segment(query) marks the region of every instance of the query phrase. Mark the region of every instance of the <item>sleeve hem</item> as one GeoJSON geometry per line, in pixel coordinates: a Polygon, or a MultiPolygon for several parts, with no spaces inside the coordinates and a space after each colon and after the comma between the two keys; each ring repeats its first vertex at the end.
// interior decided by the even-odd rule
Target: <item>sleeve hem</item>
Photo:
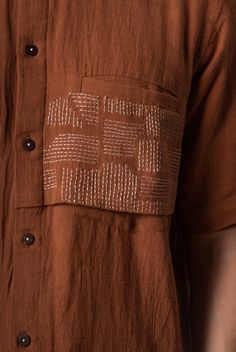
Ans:
{"type": "Polygon", "coordinates": [[[236,196],[211,204],[195,210],[189,211],[179,212],[177,215],[178,220],[181,230],[185,233],[194,233],[209,232],[216,231],[236,223],[236,196]]]}

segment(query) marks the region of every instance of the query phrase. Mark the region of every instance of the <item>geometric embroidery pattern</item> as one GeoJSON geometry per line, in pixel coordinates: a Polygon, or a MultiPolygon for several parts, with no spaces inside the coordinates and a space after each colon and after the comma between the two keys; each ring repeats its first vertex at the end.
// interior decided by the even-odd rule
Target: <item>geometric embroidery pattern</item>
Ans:
{"type": "Polygon", "coordinates": [[[57,187],[57,180],[56,175],[57,177],[56,170],[57,169],[44,169],[43,172],[43,186],[44,190],[55,188],[57,187]]]}
{"type": "Polygon", "coordinates": [[[125,99],[113,96],[90,94],[82,92],[70,92],[65,98],[59,97],[49,102],[45,126],[45,141],[43,153],[44,179],[44,188],[46,200],[98,207],[112,210],[156,214],[169,214],[173,212],[176,192],[181,152],[181,143],[184,126],[183,118],[179,113],[155,104],[146,104],[137,102],[133,99],[125,99]]]}
{"type": "Polygon", "coordinates": [[[78,161],[90,163],[94,163],[96,164],[98,156],[98,138],[94,137],[85,136],[77,133],[60,133],[53,141],[44,154],[44,163],[55,163],[61,161],[78,161]]]}
{"type": "Polygon", "coordinates": [[[144,127],[142,124],[122,122],[120,121],[114,121],[107,118],[104,122],[103,136],[104,150],[104,154],[117,155],[124,155],[127,157],[134,157],[135,153],[135,147],[136,147],[135,143],[139,134],[141,137],[144,133],[144,127]]]}
{"type": "Polygon", "coordinates": [[[92,125],[98,123],[98,104],[99,102],[98,97],[91,95],[80,93],[69,93],[68,97],[63,99],[60,97],[50,102],[49,103],[49,110],[47,118],[47,125],[57,125],[61,126],[70,125],[74,127],[82,127],[82,121],[92,125]],[[77,114],[75,110],[70,107],[70,101],[74,102],[74,107],[78,109],[77,114]]]}

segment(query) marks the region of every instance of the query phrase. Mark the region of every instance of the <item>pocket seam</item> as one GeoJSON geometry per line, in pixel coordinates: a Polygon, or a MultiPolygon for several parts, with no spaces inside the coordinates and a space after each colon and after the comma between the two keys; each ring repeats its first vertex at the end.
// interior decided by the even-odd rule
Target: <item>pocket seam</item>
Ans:
{"type": "Polygon", "coordinates": [[[175,97],[170,94],[164,93],[157,90],[151,88],[147,88],[139,86],[134,86],[125,82],[125,84],[119,82],[113,81],[109,81],[105,79],[97,78],[94,76],[82,76],[81,81],[81,92],[90,94],[101,95],[116,96],[123,99],[130,99],[141,103],[144,102],[159,106],[176,112],[182,115],[181,109],[180,102],[179,98],[175,97]]]}
{"type": "Polygon", "coordinates": [[[179,99],[179,96],[167,89],[159,85],[152,82],[134,77],[115,75],[83,75],[82,77],[82,81],[88,78],[94,79],[102,81],[112,82],[123,85],[123,86],[127,85],[131,87],[135,87],[145,89],[149,89],[170,97],[175,99],[179,99]],[[121,83],[123,79],[124,83],[121,83]]]}

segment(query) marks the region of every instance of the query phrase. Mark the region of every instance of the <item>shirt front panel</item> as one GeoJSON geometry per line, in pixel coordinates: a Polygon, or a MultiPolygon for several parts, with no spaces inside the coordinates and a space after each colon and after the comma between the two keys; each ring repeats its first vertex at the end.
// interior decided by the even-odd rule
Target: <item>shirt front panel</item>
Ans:
{"type": "Polygon", "coordinates": [[[33,351],[155,351],[182,351],[179,315],[174,280],[168,243],[170,223],[175,200],[180,154],[180,146],[184,125],[184,115],[193,57],[192,47],[183,50],[186,39],[185,10],[182,3],[178,6],[170,0],[168,8],[160,1],[143,2],[131,1],[127,4],[119,0],[115,6],[111,2],[83,1],[46,1],[36,2],[26,1],[1,2],[1,26],[5,44],[1,48],[1,115],[0,142],[2,167],[1,176],[1,276],[4,280],[1,289],[0,338],[3,352],[20,350],[16,337],[27,334],[32,338],[27,349],[33,351]],[[28,44],[37,46],[38,52],[36,56],[27,55],[24,47],[28,44]],[[30,246],[22,242],[24,233],[33,233],[35,240],[30,246]],[[36,142],[33,151],[23,148],[22,142],[26,139],[36,142]]]}
{"type": "MultiPolygon", "coordinates": [[[[54,16],[55,5],[51,4],[44,8],[48,22],[42,23],[42,33],[37,28],[42,43],[39,47],[39,53],[34,60],[18,60],[18,72],[26,69],[32,80],[27,80],[27,74],[18,78],[18,113],[28,116],[27,127],[20,123],[16,127],[19,149],[17,187],[20,191],[17,197],[17,205],[30,206],[63,202],[75,203],[115,210],[167,215],[173,212],[177,183],[182,135],[184,128],[185,100],[183,94],[185,88],[183,80],[177,87],[175,82],[176,70],[183,67],[183,58],[178,57],[179,45],[167,49],[160,39],[160,32],[168,31],[169,25],[161,22],[156,27],[151,23],[141,26],[124,20],[133,16],[139,20],[144,10],[148,19],[153,8],[147,9],[140,2],[137,7],[132,1],[123,14],[119,4],[115,10],[110,4],[106,8],[106,17],[102,16],[102,8],[97,4],[83,4],[80,12],[76,3],[67,8],[64,3],[59,3],[54,16]],[[21,140],[23,136],[35,139],[38,147],[31,154],[22,152],[21,140]],[[34,101],[41,114],[40,118],[29,118],[34,112],[26,109],[28,96],[25,91],[32,92],[34,101]],[[34,174],[29,185],[27,178],[20,175],[21,167],[27,170],[29,158],[35,161],[34,174]],[[174,50],[179,61],[166,71],[163,78],[163,67],[170,50],[174,50]],[[111,23],[110,18],[115,18],[116,11],[121,11],[119,19],[111,23]],[[37,97],[33,90],[34,78],[37,78],[37,97]],[[36,62],[40,75],[33,68],[36,62]],[[94,27],[95,13],[98,20],[94,27]],[[65,32],[65,28],[71,29],[65,32]]],[[[19,6],[19,29],[23,28],[24,17],[19,6]]],[[[29,39],[19,32],[18,47],[29,39]]],[[[164,8],[160,7],[159,12],[160,19],[166,16],[164,8]]]]}

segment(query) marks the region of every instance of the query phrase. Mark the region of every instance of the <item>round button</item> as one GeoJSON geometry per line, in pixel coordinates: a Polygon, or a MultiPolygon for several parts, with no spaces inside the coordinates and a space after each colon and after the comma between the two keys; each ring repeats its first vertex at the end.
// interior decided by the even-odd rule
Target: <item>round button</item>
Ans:
{"type": "Polygon", "coordinates": [[[30,45],[26,45],[25,48],[26,55],[34,56],[37,55],[38,51],[38,50],[37,46],[36,46],[32,44],[28,44],[30,45]]]}
{"type": "Polygon", "coordinates": [[[22,240],[24,244],[29,246],[33,244],[35,240],[35,236],[33,234],[29,233],[25,233],[24,235],[23,233],[22,240]]]}
{"type": "Polygon", "coordinates": [[[35,150],[35,141],[29,138],[27,138],[22,141],[22,145],[25,150],[32,151],[34,148],[35,150]]]}
{"type": "Polygon", "coordinates": [[[18,345],[26,347],[31,343],[31,337],[29,335],[25,334],[21,334],[17,337],[17,341],[18,345]]]}

